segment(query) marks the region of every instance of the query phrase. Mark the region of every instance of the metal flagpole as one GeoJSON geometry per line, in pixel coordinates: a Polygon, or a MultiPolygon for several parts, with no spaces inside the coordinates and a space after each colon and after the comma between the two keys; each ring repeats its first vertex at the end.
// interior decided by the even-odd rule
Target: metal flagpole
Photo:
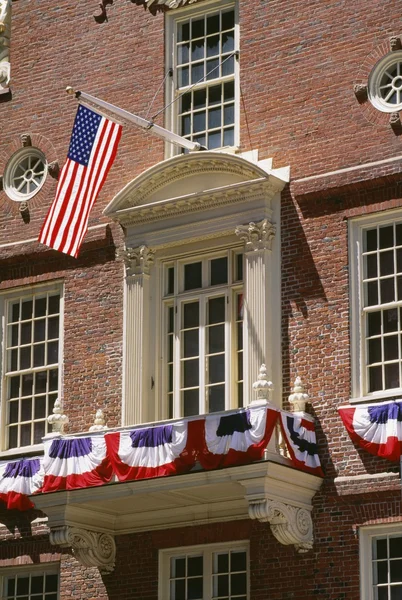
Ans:
{"type": "Polygon", "coordinates": [[[206,149],[198,143],[191,141],[147,120],[109,103],[84,92],[79,91],[75,91],[72,87],[68,86],[65,91],[70,94],[74,94],[77,99],[86,101],[95,107],[99,107],[111,112],[124,120],[131,122],[144,129],[147,130],[171,143],[185,148],[191,151],[196,151],[206,149]]]}

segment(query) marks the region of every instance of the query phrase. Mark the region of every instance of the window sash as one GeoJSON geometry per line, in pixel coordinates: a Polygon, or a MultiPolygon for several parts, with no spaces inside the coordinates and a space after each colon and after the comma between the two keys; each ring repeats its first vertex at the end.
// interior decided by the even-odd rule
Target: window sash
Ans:
{"type": "Polygon", "coordinates": [[[217,600],[222,597],[228,600],[249,600],[249,542],[232,542],[228,544],[213,544],[203,547],[199,546],[160,551],[159,574],[159,600],[177,600],[176,591],[183,591],[187,600],[190,586],[192,588],[192,598],[196,589],[201,594],[201,578],[202,580],[202,600],[217,600]]]}
{"type": "Polygon", "coordinates": [[[40,286],[26,293],[23,290],[3,295],[1,302],[3,317],[2,394],[2,448],[10,450],[40,444],[48,429],[47,417],[51,412],[55,401],[58,395],[60,375],[63,309],[62,286],[40,286]]]}
{"type": "Polygon", "coordinates": [[[167,50],[166,55],[171,57],[170,65],[173,70],[173,76],[169,82],[168,95],[172,104],[167,125],[185,138],[199,143],[211,149],[237,146],[239,142],[239,108],[238,104],[239,90],[239,65],[237,60],[239,43],[237,4],[232,2],[212,4],[207,10],[196,7],[182,11],[185,16],[168,15],[167,50]],[[205,25],[209,18],[233,12],[235,22],[211,34],[207,33],[206,26],[203,33],[185,40],[180,39],[179,28],[188,23],[204,20],[205,25]],[[214,40],[220,38],[219,49],[208,55],[207,40],[214,40]],[[200,105],[200,94],[206,90],[205,106],[200,105]],[[233,94],[228,95],[229,88],[223,87],[225,83],[233,85],[233,94]],[[216,87],[222,85],[218,102],[216,87]],[[214,100],[209,97],[214,87],[214,100]],[[188,79],[181,77],[188,70],[188,79]],[[210,73],[211,69],[218,65],[217,69],[210,73]],[[229,38],[233,43],[228,43],[229,38]],[[184,49],[184,53],[179,50],[184,49]]]}
{"type": "Polygon", "coordinates": [[[162,268],[162,288],[165,294],[162,304],[162,376],[163,386],[162,393],[168,418],[175,418],[225,410],[242,405],[242,393],[243,380],[242,369],[243,349],[240,345],[243,337],[243,319],[238,308],[239,298],[242,294],[242,281],[241,262],[238,258],[239,252],[233,249],[215,254],[197,256],[187,260],[168,261],[162,268]],[[184,290],[186,278],[186,266],[200,262],[199,288],[184,290]],[[220,283],[219,268],[213,272],[213,267],[222,259],[226,259],[227,282],[220,283]],[[186,307],[191,306],[197,307],[199,317],[196,322],[186,321],[186,307]],[[212,309],[215,316],[220,311],[225,313],[208,320],[208,309],[212,309]],[[218,284],[210,284],[217,279],[218,284]]]}
{"type": "Polygon", "coordinates": [[[24,567],[5,568],[0,570],[0,578],[1,600],[18,600],[21,598],[28,600],[59,600],[60,585],[59,568],[58,563],[57,566],[31,565],[28,569],[24,567]]]}

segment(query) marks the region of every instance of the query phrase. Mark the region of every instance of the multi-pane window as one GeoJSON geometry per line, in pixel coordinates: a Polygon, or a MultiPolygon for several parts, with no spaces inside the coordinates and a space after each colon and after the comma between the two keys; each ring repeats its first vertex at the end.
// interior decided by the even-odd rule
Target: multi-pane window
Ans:
{"type": "Polygon", "coordinates": [[[363,234],[361,258],[362,274],[362,307],[363,329],[365,333],[365,372],[366,392],[370,393],[402,387],[402,221],[396,222],[379,224],[364,230],[363,234]]]}
{"type": "Polygon", "coordinates": [[[59,578],[57,573],[53,572],[45,572],[37,570],[29,573],[26,571],[20,571],[19,573],[4,577],[3,593],[2,597],[5,600],[58,600],[59,596],[59,578]]]}
{"type": "Polygon", "coordinates": [[[42,438],[47,432],[47,417],[51,412],[58,394],[61,310],[61,295],[59,289],[39,289],[36,291],[7,298],[4,302],[5,323],[3,332],[4,344],[3,383],[3,416],[5,427],[3,443],[6,449],[10,449],[40,443],[42,438]]]}
{"type": "Polygon", "coordinates": [[[163,561],[163,580],[160,586],[160,598],[167,600],[248,600],[248,560],[247,547],[235,545],[231,548],[223,548],[211,546],[200,549],[188,549],[184,551],[164,552],[161,557],[163,561]]]}
{"type": "Polygon", "coordinates": [[[242,267],[243,255],[233,250],[228,250],[218,254],[170,262],[164,264],[164,287],[165,291],[163,303],[164,313],[164,392],[167,402],[167,413],[169,417],[187,416],[224,410],[242,405],[243,374],[242,369],[243,364],[242,267]]]}
{"type": "Polygon", "coordinates": [[[176,130],[181,135],[192,141],[197,142],[211,150],[236,144],[236,105],[237,95],[236,84],[238,64],[236,51],[238,46],[234,5],[226,4],[221,7],[207,12],[195,13],[189,17],[178,19],[174,22],[173,43],[173,76],[175,113],[177,120],[176,130]]]}
{"type": "Polygon", "coordinates": [[[400,600],[402,597],[402,534],[391,534],[372,538],[372,578],[373,600],[400,600]]]}

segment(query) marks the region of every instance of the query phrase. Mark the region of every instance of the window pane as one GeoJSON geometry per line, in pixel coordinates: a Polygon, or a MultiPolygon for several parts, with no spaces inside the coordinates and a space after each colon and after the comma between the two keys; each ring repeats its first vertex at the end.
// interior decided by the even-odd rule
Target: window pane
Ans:
{"type": "Polygon", "coordinates": [[[194,387],[198,385],[199,381],[199,363],[198,359],[193,359],[191,360],[187,360],[183,362],[183,386],[187,388],[188,387],[194,387]]]}
{"type": "Polygon", "coordinates": [[[242,552],[231,552],[230,559],[231,567],[231,571],[245,571],[247,566],[246,559],[246,554],[243,550],[242,552]]]}
{"type": "Polygon", "coordinates": [[[231,577],[231,590],[235,590],[236,595],[237,594],[245,594],[247,591],[247,587],[246,574],[244,573],[238,574],[232,574],[231,577]]]}
{"type": "Polygon", "coordinates": [[[203,90],[198,90],[194,92],[193,101],[193,108],[194,110],[207,107],[206,106],[206,89],[201,89],[203,90]]]}
{"type": "Polygon", "coordinates": [[[382,371],[381,367],[373,367],[369,369],[369,391],[372,392],[382,390],[382,371]]]}
{"type": "Polygon", "coordinates": [[[223,145],[226,146],[233,146],[234,144],[234,129],[232,128],[224,130],[224,134],[223,145]]]}
{"type": "Polygon", "coordinates": [[[376,541],[374,554],[374,558],[378,559],[382,559],[387,558],[387,539],[377,539],[376,541]]]}
{"type": "Polygon", "coordinates": [[[234,31],[230,31],[232,32],[223,33],[222,36],[222,53],[233,52],[234,50],[234,31]]]}
{"type": "Polygon", "coordinates": [[[232,9],[231,11],[225,12],[222,13],[222,30],[225,30],[230,29],[234,27],[234,12],[232,9]]]}
{"type": "Polygon", "coordinates": [[[188,580],[188,600],[203,600],[203,581],[202,577],[193,578],[188,580]]]}
{"type": "Polygon", "coordinates": [[[220,323],[225,322],[225,298],[226,297],[222,296],[217,298],[213,298],[208,301],[208,324],[220,323]]]}
{"type": "Polygon", "coordinates": [[[204,24],[204,18],[201,19],[193,20],[192,24],[191,37],[194,38],[200,37],[204,36],[205,31],[204,24]]]}
{"type": "Polygon", "coordinates": [[[202,286],[202,263],[200,262],[188,264],[184,266],[184,288],[186,291],[189,290],[199,288],[202,286]]]}
{"type": "Polygon", "coordinates": [[[184,339],[184,350],[183,357],[186,358],[194,356],[198,356],[199,352],[199,329],[194,329],[196,330],[185,331],[183,335],[184,339]]]}
{"type": "Polygon", "coordinates": [[[366,277],[369,278],[373,278],[377,276],[377,254],[373,254],[375,255],[370,255],[366,256],[366,277]]]}
{"type": "Polygon", "coordinates": [[[385,376],[385,388],[392,388],[399,387],[399,363],[395,363],[393,364],[386,364],[384,368],[385,376]]]}
{"type": "Polygon", "coordinates": [[[390,226],[380,227],[379,231],[380,235],[380,243],[379,245],[380,249],[385,249],[383,248],[392,247],[394,244],[393,227],[392,225],[390,226]]]}
{"type": "Polygon", "coordinates": [[[46,580],[45,591],[48,592],[57,592],[58,586],[58,575],[54,574],[49,574],[46,576],[46,580]]]}
{"type": "Polygon", "coordinates": [[[203,39],[195,41],[191,43],[191,60],[194,61],[204,58],[204,41],[203,39]]]}
{"type": "Polygon", "coordinates": [[[190,416],[199,414],[199,393],[198,389],[194,390],[185,390],[183,393],[183,416],[190,416]]]}
{"type": "Polygon", "coordinates": [[[209,57],[214,56],[219,54],[219,44],[220,40],[219,35],[215,35],[208,38],[207,39],[207,56],[209,57]]]}
{"type": "Polygon", "coordinates": [[[220,25],[219,24],[219,14],[215,14],[208,17],[207,18],[207,33],[208,35],[219,32],[220,25]]]}
{"type": "Polygon", "coordinates": [[[228,268],[227,257],[221,257],[223,258],[214,259],[210,261],[211,280],[210,283],[211,285],[226,284],[228,280],[228,268]]]}
{"type": "Polygon", "coordinates": [[[395,301],[394,282],[394,278],[388,278],[380,281],[380,289],[381,303],[386,303],[395,301]]]}
{"type": "Polygon", "coordinates": [[[383,252],[380,255],[380,275],[382,276],[389,275],[394,273],[394,255],[392,249],[391,251],[383,252]]]}
{"type": "Polygon", "coordinates": [[[399,355],[398,342],[398,336],[389,336],[384,339],[384,357],[385,361],[398,359],[399,355]]]}
{"type": "Polygon", "coordinates": [[[24,594],[28,594],[29,592],[29,577],[18,577],[17,582],[17,595],[24,594]]]}
{"type": "Polygon", "coordinates": [[[224,324],[218,325],[208,328],[208,345],[207,352],[211,354],[220,352],[224,352],[225,346],[225,339],[224,324]]]}
{"type": "Polygon", "coordinates": [[[188,328],[199,327],[199,305],[198,300],[194,302],[184,304],[183,311],[183,328],[187,329],[188,328]]]}
{"type": "Polygon", "coordinates": [[[398,316],[397,309],[391,309],[383,311],[383,327],[384,333],[389,333],[398,330],[398,316]]]}
{"type": "Polygon", "coordinates": [[[215,412],[219,412],[225,410],[225,385],[215,385],[208,388],[208,405],[210,413],[215,412]]]}
{"type": "Polygon", "coordinates": [[[193,576],[202,575],[203,571],[203,557],[201,556],[197,556],[195,557],[189,557],[188,560],[188,566],[187,575],[189,576],[193,576]]]}
{"type": "Polygon", "coordinates": [[[208,360],[209,366],[208,372],[209,376],[209,383],[216,383],[221,382],[225,380],[225,358],[224,354],[210,356],[208,360]]]}
{"type": "MultiPolygon", "coordinates": [[[[402,536],[397,536],[399,537],[391,537],[389,541],[390,551],[390,558],[397,558],[402,557],[402,536]]],[[[401,572],[401,581],[402,579],[402,570],[401,572]]]]}

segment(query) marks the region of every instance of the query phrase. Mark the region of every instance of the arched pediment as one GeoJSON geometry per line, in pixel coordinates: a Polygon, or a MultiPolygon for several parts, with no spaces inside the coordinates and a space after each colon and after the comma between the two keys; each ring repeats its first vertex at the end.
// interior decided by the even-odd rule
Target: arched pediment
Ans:
{"type": "Polygon", "coordinates": [[[180,205],[183,209],[183,202],[194,206],[202,198],[204,203],[218,197],[239,194],[242,190],[271,183],[276,191],[280,191],[288,180],[288,168],[272,170],[270,160],[255,163],[240,156],[224,153],[207,151],[177,156],[158,163],[137,176],[120,191],[106,208],[104,214],[123,221],[130,215],[143,215],[149,211],[154,214],[166,211],[167,204],[170,212],[180,205]]]}

